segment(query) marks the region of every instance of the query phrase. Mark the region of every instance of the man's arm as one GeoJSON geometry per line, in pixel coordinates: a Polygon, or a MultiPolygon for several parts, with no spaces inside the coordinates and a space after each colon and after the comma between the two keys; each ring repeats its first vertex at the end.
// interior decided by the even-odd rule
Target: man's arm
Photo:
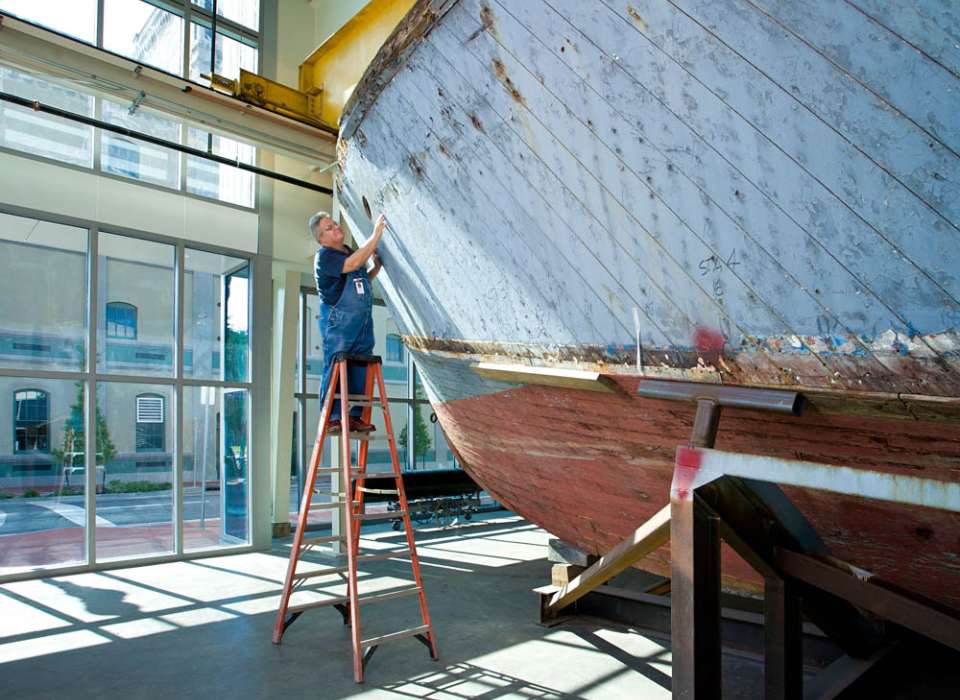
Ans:
{"type": "Polygon", "coordinates": [[[385,228],[385,218],[381,213],[376,220],[373,235],[369,241],[345,259],[342,271],[345,274],[355,271],[363,267],[367,261],[374,253],[385,228]]]}
{"type": "Polygon", "coordinates": [[[369,281],[373,281],[381,269],[382,267],[382,262],[379,256],[375,253],[373,257],[374,262],[374,266],[368,274],[369,281]]]}

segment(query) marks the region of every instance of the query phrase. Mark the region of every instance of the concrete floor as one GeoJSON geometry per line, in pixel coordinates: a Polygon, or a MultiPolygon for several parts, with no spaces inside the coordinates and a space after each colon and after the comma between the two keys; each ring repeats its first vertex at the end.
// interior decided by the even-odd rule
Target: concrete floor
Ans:
{"type": "MultiPolygon", "coordinates": [[[[537,624],[537,600],[530,588],[549,582],[549,565],[544,559],[547,534],[522,520],[502,514],[487,514],[488,521],[458,530],[418,532],[419,549],[430,606],[440,646],[441,661],[430,661],[426,648],[412,638],[382,646],[369,663],[365,685],[353,684],[349,636],[337,612],[324,608],[307,611],[288,631],[281,646],[274,646],[269,639],[290,544],[278,543],[272,551],[0,585],[0,689],[8,698],[274,698],[278,697],[475,698],[669,698],[671,662],[668,640],[584,621],[548,629],[537,624]]],[[[753,698],[762,695],[762,663],[746,654],[724,655],[724,698],[753,698]]],[[[418,624],[414,598],[365,607],[364,637],[418,624]]],[[[410,566],[400,561],[372,562],[360,591],[394,587],[405,579],[410,566]]],[[[371,549],[399,545],[402,534],[381,530],[369,544],[371,549]]],[[[339,592],[343,587],[315,585],[339,592]]]]}

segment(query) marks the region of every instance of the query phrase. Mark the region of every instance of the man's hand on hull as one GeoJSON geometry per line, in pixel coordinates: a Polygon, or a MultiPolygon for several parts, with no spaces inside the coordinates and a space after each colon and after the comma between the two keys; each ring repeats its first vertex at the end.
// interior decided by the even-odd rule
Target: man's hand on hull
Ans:
{"type": "Polygon", "coordinates": [[[375,222],[374,230],[373,234],[375,238],[379,238],[382,234],[385,228],[386,224],[386,220],[384,214],[380,213],[377,218],[375,222]]]}

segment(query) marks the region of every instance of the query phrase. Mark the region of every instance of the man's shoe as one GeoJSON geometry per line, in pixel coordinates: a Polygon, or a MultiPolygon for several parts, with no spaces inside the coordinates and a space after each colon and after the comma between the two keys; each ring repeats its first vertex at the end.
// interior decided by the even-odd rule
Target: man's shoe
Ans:
{"type": "Polygon", "coordinates": [[[359,418],[354,417],[350,417],[349,428],[351,432],[371,432],[375,430],[375,426],[359,418]]]}
{"type": "MultiPolygon", "coordinates": [[[[341,419],[331,419],[328,424],[327,432],[331,434],[340,432],[341,428],[341,419]]],[[[351,424],[351,429],[353,429],[352,426],[351,424]]]]}

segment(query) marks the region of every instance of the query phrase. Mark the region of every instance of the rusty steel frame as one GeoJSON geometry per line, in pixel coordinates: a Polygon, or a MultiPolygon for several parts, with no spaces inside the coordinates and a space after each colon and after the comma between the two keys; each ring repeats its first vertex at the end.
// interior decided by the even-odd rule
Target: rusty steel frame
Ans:
{"type": "Polygon", "coordinates": [[[960,618],[948,611],[940,608],[934,601],[927,601],[914,594],[898,590],[890,585],[873,582],[869,575],[850,566],[779,548],[776,554],[775,564],[788,576],[841,597],[878,616],[960,651],[960,618]]]}
{"type": "Polygon", "coordinates": [[[691,402],[712,401],[721,406],[735,408],[751,409],[798,415],[803,411],[804,397],[796,391],[754,388],[669,380],[642,379],[637,390],[638,395],[645,398],[691,402]]]}
{"type": "Polygon", "coordinates": [[[802,673],[803,663],[801,607],[796,584],[789,579],[776,576],[767,576],[764,583],[765,667],[765,699],[770,700],[799,700],[802,696],[802,673]]]}
{"type": "MultiPolygon", "coordinates": [[[[853,612],[853,623],[865,621],[857,607],[953,648],[960,649],[960,616],[918,596],[877,581],[868,573],[819,552],[815,555],[797,552],[779,542],[763,542],[758,532],[742,532],[736,527],[752,514],[755,520],[778,514],[759,505],[738,506],[736,523],[723,520],[725,502],[749,499],[750,483],[781,484],[960,512],[960,485],[846,467],[718,451],[708,448],[678,447],[671,494],[673,538],[671,543],[672,565],[674,697],[687,698],[719,697],[720,677],[715,655],[719,650],[719,624],[712,612],[712,602],[719,594],[719,580],[714,580],[709,558],[697,552],[715,539],[718,528],[732,546],[765,575],[767,642],[765,652],[765,697],[794,700],[803,694],[800,610],[801,596],[806,610],[823,603],[820,618],[838,614],[839,618],[821,625],[829,634],[848,623],[841,617],[853,612]]],[[[855,629],[846,644],[861,642],[853,656],[879,658],[877,640],[858,640],[855,629]]],[[[708,415],[698,422],[704,435],[710,434],[708,415]]],[[[855,664],[860,673],[868,672],[876,663],[855,664]]],[[[843,681],[848,685],[857,677],[850,670],[843,681]]]]}
{"type": "Polygon", "coordinates": [[[718,518],[700,506],[696,499],[671,499],[671,613],[673,681],[672,690],[674,698],[721,698],[720,583],[720,542],[718,518]]]}
{"type": "MultiPolygon", "coordinates": [[[[960,619],[912,595],[862,580],[862,573],[830,561],[818,535],[779,489],[781,484],[960,512],[960,485],[853,468],[713,450],[723,406],[799,415],[805,402],[798,392],[717,386],[673,381],[643,380],[637,393],[646,398],[694,402],[697,408],[689,445],[678,447],[670,504],[565,586],[542,592],[541,619],[547,621],[670,539],[671,545],[671,616],[674,698],[719,698],[721,683],[720,591],[720,543],[723,539],[765,577],[765,697],[794,700],[803,696],[801,608],[852,656],[875,656],[880,646],[879,633],[859,609],[870,611],[895,623],[960,649],[960,619]],[[762,531],[762,517],[776,524],[774,534],[762,531]],[[777,548],[785,543],[801,551],[777,548]],[[771,535],[784,541],[770,542],[771,535]],[[734,519],[723,518],[728,510],[734,519]]],[[[864,672],[875,664],[860,664],[864,672]]]]}
{"type": "MultiPolygon", "coordinates": [[[[560,617],[541,616],[539,623],[546,627],[552,627],[580,616],[607,621],[659,637],[669,638],[671,629],[671,602],[668,596],[608,584],[599,587],[570,605],[560,617]]],[[[721,636],[725,644],[731,644],[738,649],[762,658],[767,640],[764,624],[763,601],[721,592],[721,636]]],[[[817,625],[807,621],[801,625],[804,664],[808,673],[815,669],[827,669],[843,652],[817,625]]],[[[534,590],[540,595],[541,613],[559,585],[545,585],[534,590]]]]}

